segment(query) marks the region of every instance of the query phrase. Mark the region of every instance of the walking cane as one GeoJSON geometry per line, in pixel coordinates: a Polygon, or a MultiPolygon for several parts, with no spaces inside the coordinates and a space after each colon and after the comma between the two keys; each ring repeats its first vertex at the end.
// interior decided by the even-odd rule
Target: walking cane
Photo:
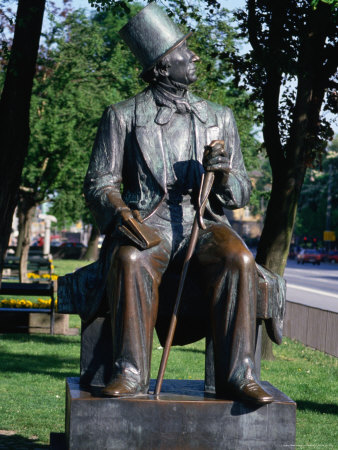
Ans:
{"type": "MultiPolygon", "coordinates": [[[[161,389],[165,371],[177,323],[177,317],[184,285],[190,261],[195,249],[197,241],[199,228],[206,229],[205,225],[203,221],[203,217],[206,205],[214,180],[214,172],[210,171],[202,175],[202,177],[198,201],[198,209],[195,215],[188,248],[184,261],[180,279],[179,285],[172,316],[166,341],[162,356],[156,383],[154,394],[158,399],[161,389]]],[[[223,141],[216,140],[211,142],[210,147],[220,143],[224,144],[223,141]]]]}

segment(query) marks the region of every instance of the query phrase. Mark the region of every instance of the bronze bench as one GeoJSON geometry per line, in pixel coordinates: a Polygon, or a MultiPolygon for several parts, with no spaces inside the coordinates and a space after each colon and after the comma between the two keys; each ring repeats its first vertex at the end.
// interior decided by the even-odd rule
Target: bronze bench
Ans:
{"type": "MultiPolygon", "coordinates": [[[[110,321],[110,314],[107,312],[108,308],[103,304],[100,313],[92,320],[82,323],[81,344],[81,359],[80,363],[81,375],[80,380],[83,385],[103,386],[110,380],[112,365],[111,357],[112,353],[112,337],[110,321]]],[[[256,353],[255,357],[256,371],[258,376],[260,371],[260,344],[261,326],[263,319],[266,323],[268,332],[271,339],[278,344],[281,344],[285,301],[286,286],[283,278],[262,267],[257,265],[259,277],[257,307],[256,353]]],[[[184,342],[180,341],[180,326],[196,327],[196,340],[206,336],[206,359],[205,382],[206,389],[212,390],[214,383],[213,356],[212,343],[209,331],[206,327],[205,314],[203,310],[203,301],[198,291],[198,286],[188,278],[183,299],[178,316],[178,321],[174,341],[175,345],[184,345],[184,342]],[[195,312],[194,316],[191,311],[195,312]]],[[[176,290],[178,285],[178,274],[167,271],[162,280],[160,288],[160,303],[156,327],[157,333],[162,345],[167,333],[168,318],[172,313],[176,290]]],[[[61,296],[59,295],[58,313],[76,313],[76,301],[63,305],[61,296]]]]}

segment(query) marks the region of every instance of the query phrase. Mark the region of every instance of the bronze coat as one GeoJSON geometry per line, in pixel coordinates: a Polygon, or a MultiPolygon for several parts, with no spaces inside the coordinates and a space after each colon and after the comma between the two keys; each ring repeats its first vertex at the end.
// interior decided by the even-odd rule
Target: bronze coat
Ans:
{"type": "MultiPolygon", "coordinates": [[[[58,307],[60,312],[77,312],[85,322],[96,315],[103,297],[107,275],[116,239],[114,235],[119,218],[117,207],[121,205],[121,199],[129,208],[138,210],[144,220],[154,212],[166,194],[165,159],[163,154],[162,131],[163,117],[170,117],[169,108],[156,106],[151,90],[148,88],[133,98],[107,108],[102,117],[94,145],[84,186],[85,197],[101,231],[106,237],[98,261],[65,277],[60,277],[58,293],[59,299],[58,307]],[[107,196],[108,192],[112,193],[117,200],[115,205],[110,203],[107,196]],[[121,194],[121,184],[123,184],[123,194],[121,194]]],[[[188,92],[187,96],[193,112],[192,116],[195,151],[201,168],[200,177],[203,171],[202,162],[204,148],[210,138],[224,140],[231,164],[231,172],[225,184],[217,183],[210,196],[206,211],[207,217],[215,222],[228,223],[224,213],[224,208],[233,209],[240,208],[246,205],[250,199],[251,184],[246,172],[240,147],[240,142],[235,122],[231,110],[199,98],[188,92]]]]}

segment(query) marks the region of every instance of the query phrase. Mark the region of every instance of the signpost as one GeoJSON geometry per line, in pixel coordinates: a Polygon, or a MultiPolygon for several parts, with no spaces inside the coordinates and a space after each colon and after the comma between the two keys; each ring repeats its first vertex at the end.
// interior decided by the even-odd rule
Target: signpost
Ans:
{"type": "Polygon", "coordinates": [[[324,231],[323,236],[323,240],[329,242],[334,242],[336,240],[336,236],[334,231],[324,231]]]}

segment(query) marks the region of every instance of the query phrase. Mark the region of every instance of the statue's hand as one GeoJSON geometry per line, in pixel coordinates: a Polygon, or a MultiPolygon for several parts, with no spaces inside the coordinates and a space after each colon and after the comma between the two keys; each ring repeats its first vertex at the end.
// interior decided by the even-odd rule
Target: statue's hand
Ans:
{"type": "Polygon", "coordinates": [[[149,226],[144,223],[140,223],[142,219],[138,211],[129,211],[125,208],[120,211],[122,226],[119,227],[120,232],[121,232],[132,242],[141,249],[144,250],[155,246],[159,244],[161,240],[157,233],[155,228],[149,226]]]}
{"type": "Polygon", "coordinates": [[[203,166],[206,171],[221,172],[228,174],[230,170],[230,163],[229,158],[225,151],[224,146],[224,141],[216,140],[210,143],[209,145],[205,146],[205,150],[203,158],[203,166]]]}
{"type": "Polygon", "coordinates": [[[122,225],[128,223],[130,219],[134,217],[131,210],[127,207],[123,208],[122,207],[120,211],[119,212],[122,225]]]}

